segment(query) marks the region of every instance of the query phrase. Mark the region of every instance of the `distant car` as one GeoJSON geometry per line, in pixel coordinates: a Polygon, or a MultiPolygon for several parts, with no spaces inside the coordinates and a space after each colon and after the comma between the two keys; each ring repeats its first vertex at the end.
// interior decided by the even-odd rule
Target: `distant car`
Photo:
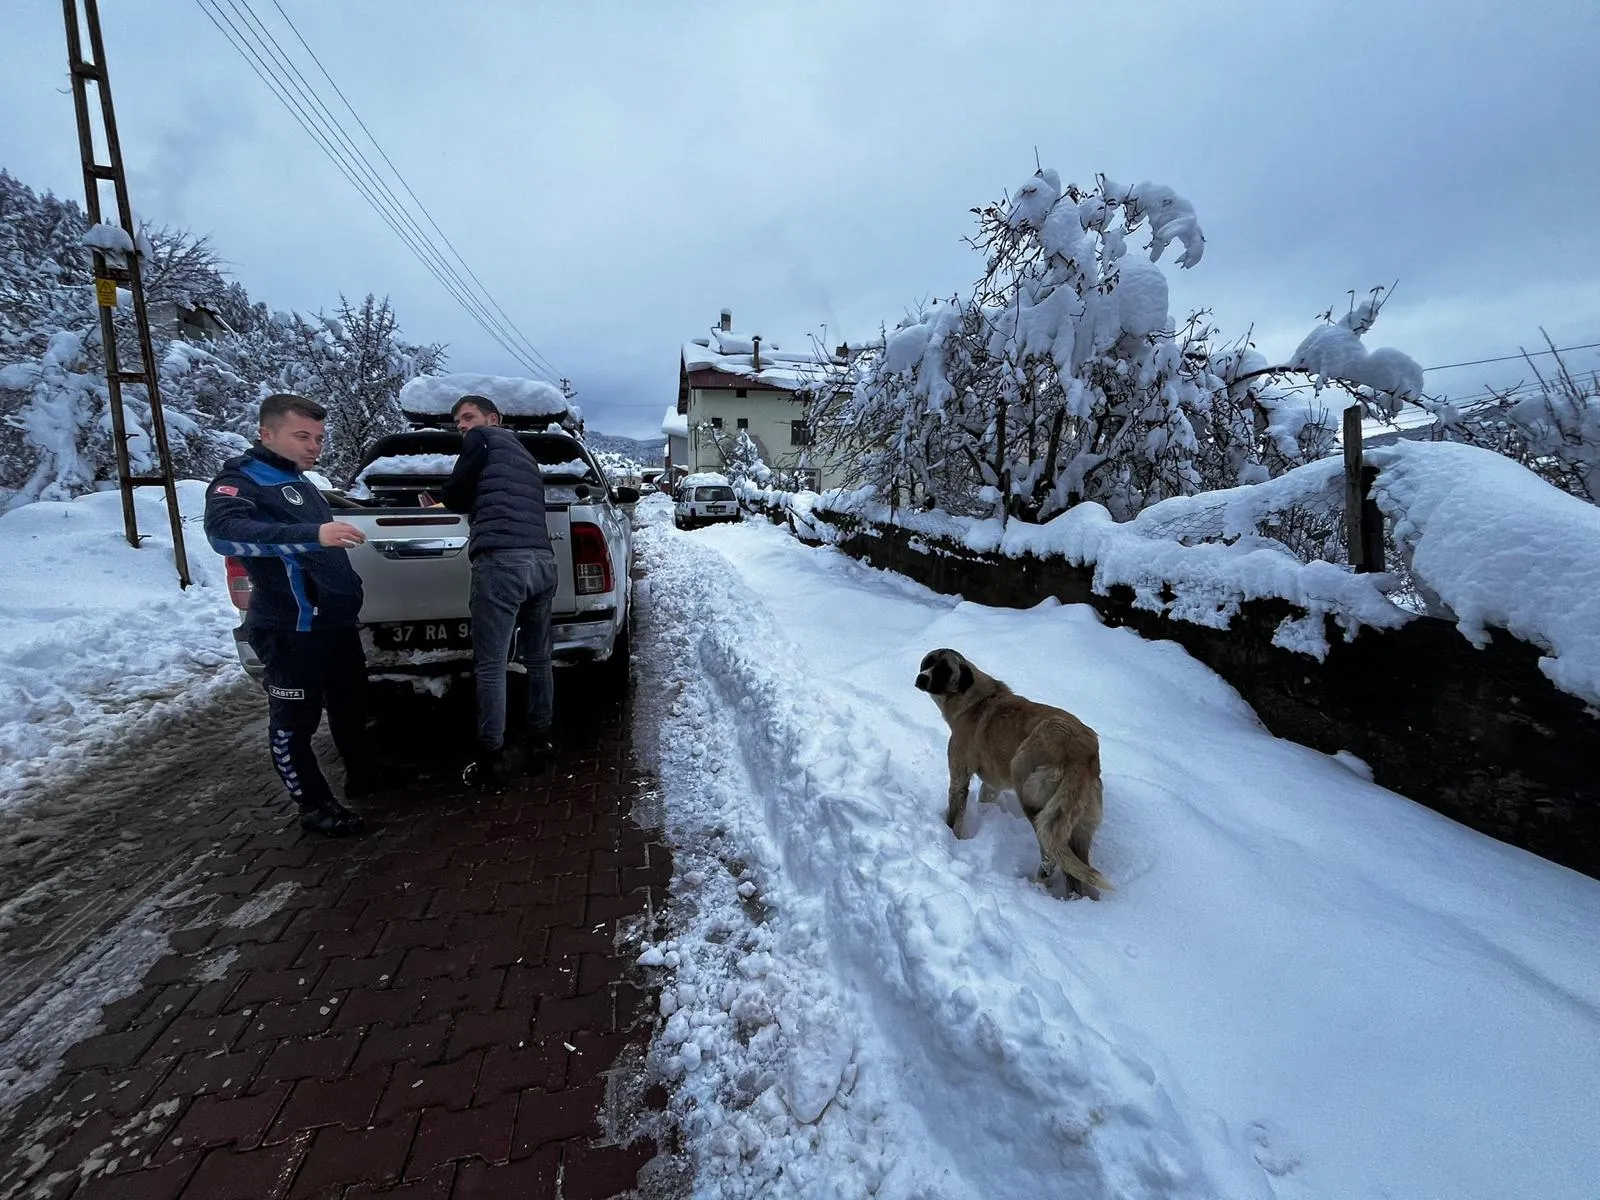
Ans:
{"type": "Polygon", "coordinates": [[[676,492],[675,525],[681,529],[691,529],[699,525],[720,522],[736,522],[741,519],[738,502],[727,477],[713,473],[697,473],[686,476],[680,483],[676,492]]]}

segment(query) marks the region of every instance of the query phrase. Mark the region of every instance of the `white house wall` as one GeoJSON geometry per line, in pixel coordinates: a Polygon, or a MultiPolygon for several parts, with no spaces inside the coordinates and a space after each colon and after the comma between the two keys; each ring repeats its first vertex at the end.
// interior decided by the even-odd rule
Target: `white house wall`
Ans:
{"type": "MultiPolygon", "coordinates": [[[[689,461],[694,470],[721,470],[722,459],[710,431],[701,432],[700,425],[717,417],[722,418],[721,437],[737,439],[739,418],[748,419],[748,431],[761,449],[766,465],[778,471],[799,467],[804,447],[791,444],[791,422],[803,419],[806,412],[804,405],[791,399],[788,392],[748,389],[745,397],[738,397],[734,389],[697,389],[691,389],[688,418],[689,432],[689,461]]],[[[807,466],[822,468],[822,488],[832,486],[831,472],[825,464],[812,461],[807,466]]],[[[678,461],[674,445],[674,462],[678,461]]]]}

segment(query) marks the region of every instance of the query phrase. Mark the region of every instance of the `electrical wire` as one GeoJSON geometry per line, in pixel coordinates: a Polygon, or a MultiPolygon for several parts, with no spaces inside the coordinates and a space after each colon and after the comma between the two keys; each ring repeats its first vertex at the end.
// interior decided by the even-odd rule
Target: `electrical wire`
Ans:
{"type": "MultiPolygon", "coordinates": [[[[266,40],[248,28],[242,29],[221,8],[219,0],[195,0],[199,7],[297,122],[409,250],[488,335],[535,376],[547,375],[555,383],[555,372],[541,355],[536,363],[496,321],[404,208],[313,90],[297,86],[283,74],[268,44],[277,45],[262,25],[266,40]],[[340,135],[356,159],[334,140],[340,135]],[[255,47],[259,46],[273,61],[269,63],[255,47]],[[319,118],[315,107],[320,107],[326,118],[319,118]]],[[[225,0],[242,22],[246,21],[235,0],[225,0]]],[[[304,78],[284,55],[290,69],[304,82],[304,78]]]]}

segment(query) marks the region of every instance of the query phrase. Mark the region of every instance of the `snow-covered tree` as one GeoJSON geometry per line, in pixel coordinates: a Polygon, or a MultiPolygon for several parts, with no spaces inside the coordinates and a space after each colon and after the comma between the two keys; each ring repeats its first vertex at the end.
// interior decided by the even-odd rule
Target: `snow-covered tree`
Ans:
{"type": "Polygon", "coordinates": [[[401,340],[397,318],[387,298],[379,300],[369,293],[357,308],[342,296],[337,316],[295,317],[291,325],[297,353],[288,365],[282,387],[308,396],[328,408],[328,437],[320,469],[338,484],[353,480],[362,450],[378,437],[409,427],[399,405],[399,390],[412,377],[437,373],[444,361],[446,351],[440,344],[418,345],[401,340]]]}
{"type": "MultiPolygon", "coordinates": [[[[204,238],[166,227],[144,227],[134,239],[112,226],[91,227],[77,204],[38,194],[0,170],[0,508],[44,497],[71,497],[115,477],[111,420],[88,242],[123,248],[137,244],[148,304],[204,305],[219,315],[231,333],[193,344],[158,322],[151,334],[174,469],[180,477],[206,477],[254,436],[259,400],[271,391],[301,390],[330,408],[330,455],[334,471],[345,475],[366,439],[404,426],[393,400],[405,379],[434,370],[443,358],[442,346],[413,346],[401,340],[391,307],[370,297],[358,308],[342,302],[336,318],[274,314],[222,273],[221,259],[204,238]]],[[[143,385],[122,387],[130,460],[140,474],[155,469],[150,403],[143,385]]],[[[138,363],[139,348],[131,321],[118,319],[118,352],[125,369],[138,363]]]]}
{"type": "Polygon", "coordinates": [[[1527,363],[1534,376],[1533,386],[1505,390],[1488,403],[1463,410],[1447,402],[1424,402],[1434,417],[1436,435],[1445,440],[1458,441],[1496,451],[1519,462],[1567,493],[1593,503],[1600,503],[1600,372],[1585,378],[1573,374],[1546,335],[1546,342],[1557,363],[1553,375],[1541,372],[1530,356],[1527,363]]]}
{"type": "Polygon", "coordinates": [[[813,392],[812,428],[819,449],[845,466],[846,485],[872,484],[891,501],[1042,522],[1082,500],[1097,500],[1123,519],[1162,498],[1259,478],[1326,450],[1326,442],[1301,419],[1305,442],[1287,436],[1298,379],[1321,408],[1339,412],[1321,393],[1332,383],[1377,411],[1392,412],[1404,397],[1420,394],[1420,370],[1396,351],[1366,352],[1360,341],[1380,307],[1376,300],[1312,332],[1291,361],[1272,368],[1247,346],[1216,350],[1217,334],[1198,315],[1178,324],[1169,313],[1167,281],[1158,263],[1175,242],[1180,268],[1199,264],[1206,244],[1192,205],[1165,185],[1145,183],[1126,188],[1101,177],[1093,188],[1063,187],[1055,172],[1041,169],[1009,199],[975,210],[980,230],[970,243],[985,256],[985,271],[971,296],[923,306],[855,361],[848,383],[813,392]],[[1144,259],[1129,252],[1134,235],[1146,238],[1144,259]]]}

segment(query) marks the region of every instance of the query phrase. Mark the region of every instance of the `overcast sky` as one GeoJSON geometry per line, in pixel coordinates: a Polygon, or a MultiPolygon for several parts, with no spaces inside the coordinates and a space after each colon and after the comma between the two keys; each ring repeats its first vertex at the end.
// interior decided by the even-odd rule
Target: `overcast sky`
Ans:
{"type": "MultiPolygon", "coordinates": [[[[974,227],[968,209],[1016,188],[1040,160],[1071,181],[1165,182],[1194,202],[1208,241],[1203,263],[1172,278],[1174,316],[1205,306],[1230,334],[1251,328],[1268,356],[1286,355],[1323,310],[1398,277],[1400,289],[1367,341],[1402,348],[1427,366],[1513,353],[1547,329],[1559,346],[1600,341],[1600,6],[1588,0],[1408,2],[1404,0],[1039,3],[535,3],[278,0],[465,260],[542,355],[576,383],[592,428],[652,437],[675,394],[679,347],[731,307],[738,327],[780,343],[867,337],[925,298],[967,291],[982,263],[960,240],[974,227]]],[[[256,300],[311,311],[372,291],[392,298],[408,338],[448,342],[452,370],[526,373],[456,305],[310,140],[192,0],[102,0],[107,56],[135,206],[144,217],[206,233],[256,300]]],[[[83,200],[59,2],[4,0],[0,5],[0,164],[31,186],[83,200]]],[[[270,0],[214,0],[238,22],[246,2],[360,136],[270,0]]],[[[1428,391],[1461,395],[1528,376],[1516,362],[1430,374],[1428,391]]],[[[1586,350],[1570,363],[1593,370],[1600,358],[1586,350]]]]}

